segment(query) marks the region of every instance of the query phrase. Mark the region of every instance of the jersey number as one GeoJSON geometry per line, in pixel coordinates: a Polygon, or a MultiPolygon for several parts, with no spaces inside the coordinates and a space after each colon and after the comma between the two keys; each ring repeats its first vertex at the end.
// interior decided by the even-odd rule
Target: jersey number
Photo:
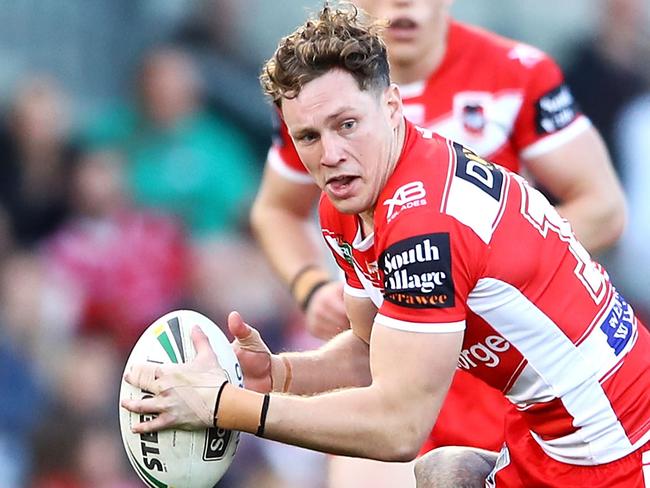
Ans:
{"type": "Polygon", "coordinates": [[[600,303],[606,294],[606,285],[605,278],[586,250],[576,238],[568,221],[560,216],[555,208],[551,206],[543,195],[538,190],[531,188],[522,178],[518,178],[522,192],[522,204],[521,211],[523,215],[541,234],[545,239],[549,231],[555,232],[561,240],[568,243],[569,250],[578,262],[573,272],[583,284],[596,304],[600,303]]]}

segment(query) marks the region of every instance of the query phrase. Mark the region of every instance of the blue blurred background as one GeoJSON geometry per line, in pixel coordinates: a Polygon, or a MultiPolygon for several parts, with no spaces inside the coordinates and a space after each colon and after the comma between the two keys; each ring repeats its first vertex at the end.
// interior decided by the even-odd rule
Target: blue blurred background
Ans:
{"type": "MultiPolygon", "coordinates": [[[[222,325],[229,310],[239,309],[247,320],[259,327],[273,349],[310,347],[317,343],[302,331],[301,316],[251,240],[246,219],[261,173],[272,130],[271,110],[258,89],[257,73],[281,36],[288,33],[321,3],[313,1],[215,0],[0,0],[0,319],[0,488],[123,488],[141,486],[123,455],[117,424],[117,387],[128,351],[143,329],[158,316],[177,307],[195,308],[222,325]]],[[[648,323],[650,308],[650,27],[648,0],[550,0],[526,3],[516,0],[457,0],[453,10],[455,17],[538,46],[559,60],[581,106],[605,137],[626,191],[630,214],[628,228],[617,247],[600,256],[618,286],[648,323]]],[[[244,436],[236,460],[219,487],[324,487],[324,456],[244,436]]]]}

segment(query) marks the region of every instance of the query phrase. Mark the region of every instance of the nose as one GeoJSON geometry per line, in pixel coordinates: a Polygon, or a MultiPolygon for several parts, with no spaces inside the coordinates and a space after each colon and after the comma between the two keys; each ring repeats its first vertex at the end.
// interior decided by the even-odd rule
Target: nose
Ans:
{"type": "Polygon", "coordinates": [[[321,160],[321,164],[325,166],[335,166],[344,161],[345,159],[342,145],[339,137],[331,134],[321,134],[321,143],[322,149],[321,160]]]}

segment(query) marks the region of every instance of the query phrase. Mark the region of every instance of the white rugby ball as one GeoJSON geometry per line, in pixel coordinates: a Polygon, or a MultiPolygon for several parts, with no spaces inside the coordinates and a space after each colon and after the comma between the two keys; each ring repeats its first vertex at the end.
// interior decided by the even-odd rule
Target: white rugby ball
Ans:
{"type": "MultiPolygon", "coordinates": [[[[197,431],[169,430],[146,434],[135,434],[130,430],[133,424],[153,418],[148,414],[134,414],[121,407],[119,411],[121,435],[128,459],[138,475],[147,486],[154,488],[212,488],[224,474],[232,462],[239,440],[239,432],[213,428],[197,431]]],[[[191,362],[196,354],[190,335],[193,325],[199,325],[208,338],[231,383],[243,388],[243,376],[236,356],[225,335],[211,320],[197,312],[188,310],[181,310],[167,313],[148,327],[134,346],[125,366],[125,373],[134,364],[148,361],[163,364],[191,362]]],[[[120,399],[139,399],[151,395],[121,380],[120,399]]]]}

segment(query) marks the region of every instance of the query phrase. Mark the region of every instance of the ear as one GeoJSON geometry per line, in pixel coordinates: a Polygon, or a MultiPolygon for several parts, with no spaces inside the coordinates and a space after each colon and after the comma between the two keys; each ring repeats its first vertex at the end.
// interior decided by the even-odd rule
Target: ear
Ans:
{"type": "Polygon", "coordinates": [[[388,113],[391,126],[394,129],[400,125],[403,115],[403,106],[400,92],[398,86],[392,82],[391,85],[384,91],[385,102],[388,113]]]}

